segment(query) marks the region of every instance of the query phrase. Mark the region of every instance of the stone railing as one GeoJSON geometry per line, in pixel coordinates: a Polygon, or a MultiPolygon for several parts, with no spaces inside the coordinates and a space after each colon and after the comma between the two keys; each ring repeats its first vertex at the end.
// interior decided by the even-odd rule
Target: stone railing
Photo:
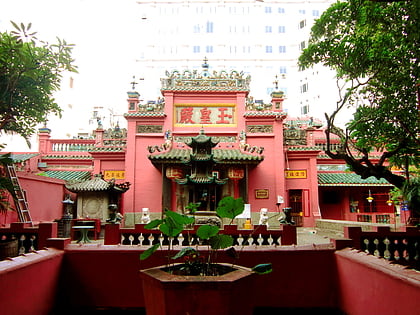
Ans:
{"type": "Polygon", "coordinates": [[[95,143],[95,139],[84,140],[86,139],[63,139],[57,140],[59,139],[53,139],[55,140],[50,140],[51,146],[51,151],[54,152],[86,152],[90,150],[94,147],[95,143]]]}
{"type": "Polygon", "coordinates": [[[362,227],[344,227],[344,237],[350,239],[349,245],[354,248],[387,260],[419,270],[420,270],[420,230],[416,227],[406,227],[404,231],[391,232],[390,227],[377,227],[377,231],[367,232],[362,231],[362,227]]]}
{"type": "MultiPolygon", "coordinates": [[[[105,226],[105,234],[104,245],[115,245],[119,244],[124,245],[148,246],[159,243],[162,245],[166,245],[170,243],[174,246],[183,246],[206,245],[204,241],[199,239],[196,235],[196,227],[190,230],[186,230],[176,238],[169,238],[161,233],[159,230],[149,230],[144,228],[144,224],[136,224],[134,228],[122,228],[117,224],[109,224],[105,226]]],[[[267,230],[267,226],[254,226],[253,230],[238,229],[236,225],[230,225],[223,228],[220,233],[225,234],[232,235],[234,239],[234,245],[241,246],[262,246],[266,245],[270,246],[291,245],[297,244],[296,226],[283,226],[283,230],[267,230]]]]}
{"type": "Polygon", "coordinates": [[[18,251],[17,255],[23,254],[35,251],[43,248],[48,245],[48,239],[57,237],[57,223],[49,222],[41,223],[37,227],[32,227],[27,223],[11,223],[10,227],[0,228],[0,239],[4,241],[10,241],[17,240],[18,251]]]}

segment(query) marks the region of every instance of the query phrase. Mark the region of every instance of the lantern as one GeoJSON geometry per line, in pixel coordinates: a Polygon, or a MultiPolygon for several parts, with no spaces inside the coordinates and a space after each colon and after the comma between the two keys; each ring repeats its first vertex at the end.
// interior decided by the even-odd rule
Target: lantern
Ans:
{"type": "Polygon", "coordinates": [[[229,179],[238,180],[242,179],[244,176],[244,171],[243,169],[233,168],[229,168],[228,171],[228,177],[229,179]]]}
{"type": "Polygon", "coordinates": [[[175,167],[167,167],[166,170],[166,177],[169,179],[173,180],[182,178],[183,174],[183,172],[181,168],[175,167]]]}

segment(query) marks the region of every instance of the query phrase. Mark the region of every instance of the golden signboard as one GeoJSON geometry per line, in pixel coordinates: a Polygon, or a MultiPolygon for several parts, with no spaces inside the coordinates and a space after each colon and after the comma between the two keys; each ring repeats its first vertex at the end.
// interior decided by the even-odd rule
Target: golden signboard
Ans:
{"type": "Polygon", "coordinates": [[[174,109],[174,122],[176,126],[199,125],[226,126],[230,126],[236,124],[235,104],[175,104],[174,109]]]}
{"type": "Polygon", "coordinates": [[[109,171],[104,171],[104,178],[105,180],[118,179],[124,179],[125,177],[125,171],[113,170],[107,170],[109,171]]]}
{"type": "Polygon", "coordinates": [[[268,199],[269,197],[269,190],[267,189],[255,189],[255,198],[258,199],[268,199]]]}
{"type": "Polygon", "coordinates": [[[307,171],[305,170],[285,170],[285,178],[292,178],[296,179],[298,178],[303,179],[307,178],[307,171]]]}

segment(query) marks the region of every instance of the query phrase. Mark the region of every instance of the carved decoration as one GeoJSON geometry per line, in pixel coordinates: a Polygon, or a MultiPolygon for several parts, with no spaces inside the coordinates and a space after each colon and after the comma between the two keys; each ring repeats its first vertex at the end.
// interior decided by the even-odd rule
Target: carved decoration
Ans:
{"type": "Polygon", "coordinates": [[[271,125],[248,125],[247,128],[247,132],[252,133],[273,133],[273,126],[271,125]]]}
{"type": "Polygon", "coordinates": [[[159,125],[137,125],[137,133],[163,133],[163,126],[159,125]]]}
{"type": "Polygon", "coordinates": [[[292,128],[284,130],[284,144],[287,145],[305,145],[307,144],[306,135],[306,131],[304,130],[292,128]]]}

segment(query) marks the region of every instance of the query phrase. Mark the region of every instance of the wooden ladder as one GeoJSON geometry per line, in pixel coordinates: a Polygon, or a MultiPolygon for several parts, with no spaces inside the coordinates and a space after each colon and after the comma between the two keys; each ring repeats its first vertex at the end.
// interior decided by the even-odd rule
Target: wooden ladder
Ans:
{"type": "Polygon", "coordinates": [[[26,196],[26,192],[22,189],[16,173],[16,170],[14,164],[8,165],[6,167],[7,174],[11,181],[12,182],[15,194],[14,199],[16,208],[20,222],[29,223],[33,226],[33,222],[30,213],[26,196]]]}

